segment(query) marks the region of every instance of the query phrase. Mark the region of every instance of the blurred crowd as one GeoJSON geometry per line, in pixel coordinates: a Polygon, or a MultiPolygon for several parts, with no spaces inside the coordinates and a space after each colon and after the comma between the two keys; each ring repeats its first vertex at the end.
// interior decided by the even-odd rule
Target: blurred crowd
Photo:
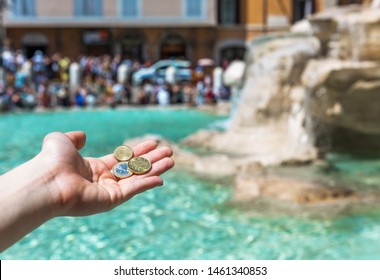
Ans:
{"type": "Polygon", "coordinates": [[[230,93],[228,88],[224,87],[216,92],[212,85],[212,74],[203,71],[202,67],[197,66],[194,70],[193,80],[179,83],[167,83],[164,79],[160,78],[154,81],[145,81],[140,85],[131,86],[131,78],[134,72],[141,68],[151,66],[150,62],[142,64],[137,61],[125,60],[119,55],[112,56],[106,55],[96,57],[92,56],[81,55],[75,60],[59,53],[49,56],[37,50],[29,60],[21,50],[13,51],[6,48],[1,55],[2,69],[0,75],[0,111],[23,109],[67,107],[84,107],[130,105],[141,105],[156,104],[160,105],[185,104],[192,106],[203,104],[214,104],[221,99],[229,99],[230,93]],[[127,76],[122,83],[118,81],[118,70],[121,65],[126,65],[128,70],[127,76]],[[79,68],[77,72],[72,72],[71,67],[75,62],[79,68]],[[78,83],[73,85],[71,75],[78,75],[77,79],[78,83]]]}

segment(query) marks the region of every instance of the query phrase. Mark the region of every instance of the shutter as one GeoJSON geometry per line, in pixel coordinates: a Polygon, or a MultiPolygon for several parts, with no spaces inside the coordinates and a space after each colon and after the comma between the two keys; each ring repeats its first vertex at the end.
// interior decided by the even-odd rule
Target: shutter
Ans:
{"type": "Polygon", "coordinates": [[[22,14],[22,4],[23,4],[21,0],[14,0],[13,7],[13,11],[14,15],[19,16],[23,15],[22,14]]]}
{"type": "Polygon", "coordinates": [[[24,0],[24,5],[26,5],[26,15],[29,16],[34,16],[36,15],[35,10],[35,0],[24,0]]]}
{"type": "Polygon", "coordinates": [[[138,12],[137,4],[137,0],[123,0],[122,3],[122,15],[128,17],[132,17],[137,16],[138,12]]]}
{"type": "Polygon", "coordinates": [[[82,16],[83,14],[83,7],[84,3],[83,2],[85,1],[81,0],[74,0],[74,15],[77,16],[82,16]]]}
{"type": "Polygon", "coordinates": [[[190,17],[200,17],[202,14],[202,1],[200,0],[187,0],[186,3],[186,15],[190,17]]]}
{"type": "Polygon", "coordinates": [[[94,0],[95,4],[94,2],[95,8],[95,14],[93,15],[98,16],[102,16],[103,12],[103,1],[101,0],[94,0]]]}

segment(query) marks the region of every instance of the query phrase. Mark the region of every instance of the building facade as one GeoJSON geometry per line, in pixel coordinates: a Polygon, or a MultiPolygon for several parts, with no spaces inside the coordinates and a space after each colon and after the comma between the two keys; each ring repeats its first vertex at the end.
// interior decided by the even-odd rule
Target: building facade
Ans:
{"type": "Polygon", "coordinates": [[[120,54],[124,57],[144,61],[149,60],[154,61],[166,58],[185,58],[195,63],[198,59],[207,57],[215,60],[220,65],[225,59],[230,60],[243,57],[246,45],[252,38],[266,32],[275,32],[287,30],[292,22],[323,8],[329,0],[14,0],[3,15],[6,34],[6,44],[15,49],[21,49],[30,57],[38,49],[47,54],[60,52],[74,59],[81,54],[95,55],[108,54],[120,54]]]}

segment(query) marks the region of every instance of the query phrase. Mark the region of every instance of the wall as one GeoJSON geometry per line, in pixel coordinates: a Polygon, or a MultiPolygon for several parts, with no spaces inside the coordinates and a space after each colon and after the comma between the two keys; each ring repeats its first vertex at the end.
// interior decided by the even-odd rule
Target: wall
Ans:
{"type": "Polygon", "coordinates": [[[102,27],[131,26],[170,26],[174,27],[179,25],[186,26],[192,25],[195,26],[205,26],[216,25],[216,4],[215,0],[203,0],[204,6],[204,14],[200,17],[192,18],[184,16],[185,9],[182,4],[186,1],[178,0],[140,0],[139,4],[141,8],[140,15],[134,18],[124,18],[119,16],[120,4],[119,0],[103,0],[103,16],[101,19],[94,17],[78,17],[74,16],[73,0],[36,0],[36,12],[37,16],[32,18],[12,17],[10,13],[5,13],[4,23],[6,27],[27,26],[34,26],[47,27],[52,25],[61,27],[90,26],[102,27]]]}

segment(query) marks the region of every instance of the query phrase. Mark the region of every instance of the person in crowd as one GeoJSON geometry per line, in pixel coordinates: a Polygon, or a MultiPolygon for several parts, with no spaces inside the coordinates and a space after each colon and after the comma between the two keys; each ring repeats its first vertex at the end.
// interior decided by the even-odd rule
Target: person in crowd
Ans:
{"type": "Polygon", "coordinates": [[[195,92],[190,82],[187,82],[184,86],[183,93],[184,91],[184,102],[189,105],[191,106],[195,105],[195,97],[194,99],[195,92]]]}
{"type": "Polygon", "coordinates": [[[48,86],[48,84],[46,81],[38,85],[37,93],[38,103],[41,108],[51,108],[52,106],[52,96],[48,86]]]}
{"type": "Polygon", "coordinates": [[[60,71],[59,72],[60,81],[64,83],[69,81],[69,71],[70,59],[66,56],[62,57],[61,57],[58,62],[60,71]]]}
{"type": "Polygon", "coordinates": [[[132,104],[132,87],[129,81],[128,80],[127,78],[126,81],[124,83],[124,100],[126,100],[125,104],[132,104]]]}
{"type": "Polygon", "coordinates": [[[183,101],[183,93],[179,84],[175,83],[172,87],[172,92],[171,103],[174,104],[181,104],[183,101]]]}
{"type": "Polygon", "coordinates": [[[16,89],[20,90],[26,85],[27,75],[23,70],[22,67],[22,65],[18,65],[18,68],[15,74],[15,85],[16,89]]]}
{"type": "Polygon", "coordinates": [[[159,86],[157,94],[157,98],[158,104],[162,106],[166,106],[170,104],[170,95],[168,89],[168,84],[163,81],[163,79],[159,79],[158,82],[159,86]]]}
{"type": "Polygon", "coordinates": [[[33,88],[26,85],[24,85],[21,90],[20,93],[21,91],[22,108],[29,109],[33,109],[38,105],[38,101],[36,97],[33,93],[33,88]]]}
{"type": "Polygon", "coordinates": [[[85,107],[86,103],[86,97],[87,93],[85,89],[83,88],[79,88],[76,93],[75,96],[75,102],[78,107],[85,107]]]}
{"type": "Polygon", "coordinates": [[[206,91],[205,86],[203,80],[198,80],[197,85],[196,83],[197,97],[197,104],[199,105],[203,105],[205,101],[205,93],[206,91]]]}
{"type": "Polygon", "coordinates": [[[198,65],[193,72],[194,76],[192,81],[178,83],[168,78],[169,74],[165,77],[170,83],[164,86],[160,80],[145,80],[142,85],[131,85],[131,78],[133,73],[142,67],[147,67],[153,63],[149,61],[141,62],[130,58],[124,59],[118,54],[114,56],[106,55],[102,56],[80,55],[77,60],[80,66],[81,78],[80,88],[84,89],[85,95],[80,92],[72,92],[68,86],[70,75],[70,67],[74,60],[70,60],[67,56],[57,53],[49,55],[37,50],[29,60],[21,50],[14,51],[6,47],[2,53],[3,67],[3,89],[0,93],[1,106],[0,111],[11,110],[15,108],[26,108],[63,106],[68,107],[76,104],[82,107],[127,105],[140,104],[138,105],[155,104],[167,105],[184,103],[191,105],[214,104],[219,100],[215,100],[215,93],[217,93],[221,100],[228,100],[230,96],[230,89],[223,86],[217,92],[211,92],[212,82],[210,71],[205,71],[204,67],[198,65]],[[123,64],[127,65],[129,70],[127,79],[122,85],[117,82],[117,73],[118,67],[123,64]],[[34,100],[38,100],[37,106],[33,105],[34,100]],[[25,92],[25,86],[29,89],[25,92]],[[166,97],[169,92],[169,98],[166,97]]]}
{"type": "Polygon", "coordinates": [[[70,107],[71,105],[70,95],[69,88],[67,83],[63,83],[65,84],[62,84],[56,88],[56,92],[57,104],[59,106],[66,107],[70,107]]]}
{"type": "Polygon", "coordinates": [[[213,88],[209,86],[207,88],[206,86],[205,99],[205,103],[208,104],[215,104],[216,100],[215,95],[213,91],[213,88]]]}
{"type": "Polygon", "coordinates": [[[153,83],[150,81],[147,80],[143,82],[143,89],[145,97],[146,104],[154,104],[155,102],[155,93],[153,83]]]}
{"type": "Polygon", "coordinates": [[[121,83],[116,82],[112,87],[112,91],[113,97],[115,104],[119,105],[122,104],[123,96],[123,91],[124,89],[121,83]]]}

